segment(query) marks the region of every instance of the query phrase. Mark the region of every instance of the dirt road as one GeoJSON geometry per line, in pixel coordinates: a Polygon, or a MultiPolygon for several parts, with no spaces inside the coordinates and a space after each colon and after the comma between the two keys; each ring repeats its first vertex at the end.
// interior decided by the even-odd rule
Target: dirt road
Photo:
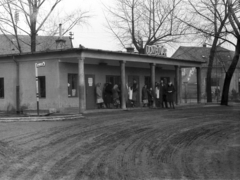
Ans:
{"type": "Polygon", "coordinates": [[[209,107],[168,110],[140,110],[130,111],[122,113],[118,112],[111,114],[87,115],[85,119],[71,121],[51,122],[30,122],[0,123],[0,180],[14,179],[19,180],[52,180],[57,179],[66,180],[149,180],[172,179],[240,179],[240,106],[228,107],[217,107],[209,107]]]}

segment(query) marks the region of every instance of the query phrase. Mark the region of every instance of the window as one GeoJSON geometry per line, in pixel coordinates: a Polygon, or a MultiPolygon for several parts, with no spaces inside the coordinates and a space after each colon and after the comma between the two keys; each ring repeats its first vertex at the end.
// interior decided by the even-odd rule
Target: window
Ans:
{"type": "Polygon", "coordinates": [[[38,88],[39,94],[39,98],[46,98],[46,87],[45,76],[38,76],[38,86],[39,90],[38,88]]]}
{"type": "Polygon", "coordinates": [[[160,80],[164,82],[164,79],[168,80],[167,81],[168,84],[170,81],[170,77],[161,77],[160,80]]]}
{"type": "Polygon", "coordinates": [[[77,97],[77,93],[78,79],[78,74],[68,74],[68,97],[77,97]]]}
{"type": "Polygon", "coordinates": [[[147,88],[150,88],[151,86],[151,77],[149,76],[145,76],[145,82],[144,80],[145,84],[146,86],[147,84],[147,88]]]}
{"type": "Polygon", "coordinates": [[[0,98],[4,98],[4,78],[0,78],[0,98]]]}
{"type": "Polygon", "coordinates": [[[121,81],[120,76],[115,76],[107,75],[106,78],[106,82],[111,82],[113,86],[114,85],[116,84],[120,85],[121,83],[121,81]]]}

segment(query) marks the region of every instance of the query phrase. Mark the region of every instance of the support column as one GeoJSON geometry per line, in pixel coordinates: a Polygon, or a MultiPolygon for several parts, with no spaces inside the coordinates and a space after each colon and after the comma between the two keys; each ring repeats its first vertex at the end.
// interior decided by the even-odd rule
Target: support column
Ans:
{"type": "Polygon", "coordinates": [[[179,104],[180,90],[180,85],[179,81],[180,77],[180,70],[179,66],[175,66],[175,83],[176,97],[175,95],[176,99],[176,104],[179,104]]]}
{"type": "Polygon", "coordinates": [[[84,65],[84,57],[83,59],[82,57],[78,59],[78,83],[79,99],[79,113],[83,113],[86,109],[86,97],[85,86],[85,82],[84,65]]]}
{"type": "Polygon", "coordinates": [[[180,66],[179,71],[179,76],[180,74],[179,79],[179,104],[183,103],[182,102],[182,91],[183,93],[182,88],[182,69],[180,66]]]}
{"type": "Polygon", "coordinates": [[[126,108],[126,92],[127,94],[126,89],[126,82],[125,67],[126,61],[120,61],[120,66],[121,70],[120,75],[121,73],[121,108],[125,110],[126,108]]]}
{"type": "Polygon", "coordinates": [[[201,68],[200,67],[196,67],[197,75],[197,102],[200,103],[201,103],[201,68]]]}
{"type": "Polygon", "coordinates": [[[150,64],[151,70],[151,80],[152,88],[154,95],[153,104],[153,108],[157,107],[156,106],[156,104],[155,100],[156,102],[155,93],[156,95],[155,90],[155,72],[156,64],[152,63],[150,64]]]}

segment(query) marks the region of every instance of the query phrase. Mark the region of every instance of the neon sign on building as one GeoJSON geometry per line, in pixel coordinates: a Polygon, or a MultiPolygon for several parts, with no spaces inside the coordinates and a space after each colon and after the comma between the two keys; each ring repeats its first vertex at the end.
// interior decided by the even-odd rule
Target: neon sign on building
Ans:
{"type": "Polygon", "coordinates": [[[149,46],[151,45],[146,45],[145,52],[145,54],[152,55],[167,56],[167,49],[163,46],[153,45],[149,46]]]}

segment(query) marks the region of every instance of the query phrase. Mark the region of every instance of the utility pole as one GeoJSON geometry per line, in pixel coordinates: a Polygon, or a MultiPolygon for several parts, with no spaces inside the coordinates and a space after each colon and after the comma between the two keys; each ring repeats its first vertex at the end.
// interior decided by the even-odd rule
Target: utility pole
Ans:
{"type": "MultiPolygon", "coordinates": [[[[20,81],[19,83],[20,79],[19,66],[19,62],[16,60],[14,56],[13,55],[13,59],[16,64],[16,111],[18,115],[20,112],[20,81]]],[[[16,27],[15,28],[16,36],[17,34],[17,29],[18,31],[17,27],[19,26],[17,26],[19,19],[19,12],[16,8],[14,16],[15,20],[16,27]]]]}

